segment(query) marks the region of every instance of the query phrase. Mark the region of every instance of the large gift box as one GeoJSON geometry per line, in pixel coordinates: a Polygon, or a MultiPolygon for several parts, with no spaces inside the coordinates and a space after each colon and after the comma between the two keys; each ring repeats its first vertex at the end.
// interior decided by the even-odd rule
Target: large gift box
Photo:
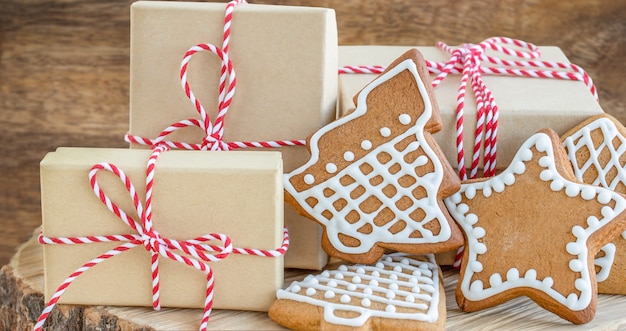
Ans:
{"type": "MultiPolygon", "coordinates": [[[[558,79],[522,77],[483,74],[482,77],[486,85],[491,91],[499,109],[499,120],[497,132],[497,153],[496,166],[500,169],[505,168],[511,161],[521,144],[530,136],[541,128],[551,128],[561,134],[566,132],[586,118],[604,112],[583,82],[558,79]]],[[[457,165],[456,126],[456,116],[457,96],[461,75],[457,74],[450,74],[434,89],[443,124],[443,131],[433,135],[449,161],[453,166],[457,165]]],[[[378,65],[385,66],[411,47],[399,46],[339,46],[339,66],[367,66],[378,65]]],[[[355,108],[353,97],[376,76],[372,74],[343,74],[339,76],[340,93],[338,99],[338,115],[340,116],[355,108]]],[[[465,97],[464,124],[464,162],[466,167],[471,166],[476,126],[476,100],[469,86],[465,97]]],[[[549,61],[569,64],[568,60],[559,47],[539,47],[542,56],[535,61],[549,61]]],[[[438,47],[415,47],[424,55],[425,59],[435,62],[445,62],[452,56],[438,47]]],[[[497,54],[501,58],[511,60],[511,56],[497,54]]],[[[482,169],[484,162],[482,157],[479,164],[482,169]]],[[[487,49],[486,54],[494,51],[487,49]]]]}
{"type": "MultiPolygon", "coordinates": [[[[234,8],[230,30],[228,54],[236,73],[236,92],[225,120],[224,141],[256,141],[304,139],[311,133],[334,119],[337,93],[337,32],[335,14],[332,9],[306,7],[241,4],[234,8]]],[[[222,47],[226,3],[203,3],[140,1],[131,6],[131,74],[130,97],[130,134],[154,139],[165,128],[172,123],[189,118],[199,118],[195,108],[181,88],[179,77],[181,62],[186,51],[197,44],[208,43],[222,47]]],[[[286,223],[291,233],[292,245],[286,257],[286,267],[319,269],[326,264],[327,258],[320,246],[322,228],[297,214],[290,206],[285,209],[286,223]]],[[[212,119],[216,116],[221,61],[217,56],[207,53],[197,53],[188,62],[187,79],[195,97],[201,102],[212,119]]],[[[285,171],[290,171],[305,162],[309,157],[305,146],[279,148],[283,155],[285,171]]],[[[202,130],[186,129],[172,134],[170,140],[199,143],[204,137],[202,130]]]]}
{"type": "MultiPolygon", "coordinates": [[[[281,155],[277,152],[210,152],[166,151],[156,161],[152,191],[152,211],[153,229],[166,239],[187,240],[211,233],[225,234],[231,239],[234,247],[274,250],[281,246],[283,239],[283,196],[281,155]]],[[[46,155],[41,162],[42,235],[51,238],[106,236],[136,233],[102,203],[90,186],[89,173],[93,164],[108,161],[124,171],[143,201],[146,193],[146,164],[151,154],[150,150],[74,148],[60,148],[46,155]]],[[[60,303],[96,305],[147,306],[152,305],[151,255],[141,244],[98,264],[78,277],[61,297],[60,303]]],[[[283,257],[265,257],[249,255],[231,254],[222,260],[208,263],[214,274],[214,308],[266,311],[275,298],[275,292],[283,285],[284,269],[283,257]]],[[[207,282],[206,274],[183,263],[159,257],[161,306],[203,308],[207,282]]],[[[57,288],[77,268],[120,244],[120,241],[77,244],[44,244],[45,296],[48,301],[57,288]]],[[[113,202],[131,217],[138,220],[132,201],[124,185],[112,172],[101,171],[96,174],[99,186],[113,202]]]]}

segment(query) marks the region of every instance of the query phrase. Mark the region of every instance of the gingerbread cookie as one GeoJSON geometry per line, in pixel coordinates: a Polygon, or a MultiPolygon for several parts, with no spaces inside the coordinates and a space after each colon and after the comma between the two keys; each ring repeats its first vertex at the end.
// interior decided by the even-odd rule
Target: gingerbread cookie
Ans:
{"type": "Polygon", "coordinates": [[[458,190],[460,182],[431,135],[442,127],[423,58],[415,49],[404,54],[356,96],[357,107],[354,111],[324,127],[309,137],[307,145],[312,156],[306,164],[285,175],[285,200],[296,207],[302,214],[320,223],[324,228],[322,246],[332,256],[356,263],[375,263],[387,249],[415,254],[449,251],[462,245],[462,235],[446,210],[442,200],[458,190]]]}
{"type": "Polygon", "coordinates": [[[545,309],[576,324],[585,323],[594,318],[597,302],[597,293],[594,262],[594,257],[600,248],[626,229],[626,197],[608,189],[581,183],[576,180],[558,135],[553,130],[542,130],[528,139],[520,148],[509,167],[494,177],[469,181],[462,184],[460,192],[447,199],[445,203],[467,237],[456,294],[457,302],[461,310],[470,312],[493,306],[519,296],[527,296],[545,309]]]}
{"type": "Polygon", "coordinates": [[[279,324],[295,330],[444,330],[446,317],[445,298],[442,277],[433,255],[417,256],[408,256],[402,253],[395,253],[383,256],[381,260],[374,265],[342,265],[333,270],[325,270],[321,274],[307,276],[304,280],[293,282],[287,289],[277,291],[277,301],[270,307],[269,316],[279,324]]]}
{"type": "MultiPolygon", "coordinates": [[[[580,181],[590,184],[604,187],[615,191],[619,193],[626,194],[626,138],[626,128],[617,120],[606,113],[593,117],[582,123],[561,137],[574,170],[575,177],[580,181]]],[[[600,253],[596,258],[596,263],[598,287],[598,292],[608,294],[626,294],[626,232],[623,232],[620,236],[602,248],[600,253]]]]}

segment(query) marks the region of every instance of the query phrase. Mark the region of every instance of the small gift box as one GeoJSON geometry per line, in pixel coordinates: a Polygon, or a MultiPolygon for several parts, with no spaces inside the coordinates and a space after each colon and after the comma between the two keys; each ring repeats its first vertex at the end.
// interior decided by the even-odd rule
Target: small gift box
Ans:
{"type": "Polygon", "coordinates": [[[59,148],[41,160],[42,243],[52,243],[44,246],[45,295],[47,300],[56,299],[58,286],[67,282],[66,278],[76,270],[84,270],[60,297],[60,303],[99,305],[150,306],[153,302],[154,265],[158,266],[160,306],[206,308],[205,297],[209,296],[208,285],[212,286],[213,308],[266,311],[274,300],[276,290],[283,285],[283,259],[275,250],[283,245],[283,196],[281,155],[277,152],[212,152],[168,151],[153,159],[154,153],[147,150],[76,148],[59,148]],[[245,255],[243,248],[271,252],[274,256],[245,255]],[[137,222],[136,228],[124,223],[125,216],[137,222]],[[142,225],[144,211],[151,223],[142,225]],[[79,269],[84,264],[90,266],[89,270],[79,269]],[[114,254],[101,261],[103,254],[114,254]],[[157,264],[150,263],[158,255],[157,264]],[[214,251],[202,250],[210,246],[214,251]],[[120,179],[114,174],[121,172],[120,179]],[[102,262],[92,266],[93,261],[102,262]]]}
{"type": "MultiPolygon", "coordinates": [[[[224,61],[212,54],[196,54],[185,63],[184,79],[188,79],[188,89],[181,89],[181,60],[194,45],[201,44],[198,50],[226,54],[236,75],[236,92],[233,96],[229,115],[224,118],[225,128],[219,139],[230,142],[237,141],[300,140],[335,118],[337,89],[337,34],[335,14],[332,9],[306,7],[245,4],[229,7],[223,3],[207,3],[139,1],[131,6],[131,74],[130,97],[130,135],[154,139],[170,124],[189,118],[199,118],[196,107],[202,101],[210,118],[219,117],[220,70],[224,61]],[[188,93],[192,88],[194,102],[190,102],[188,93]],[[230,21],[225,26],[225,13],[230,21]]],[[[320,247],[321,229],[316,223],[306,220],[289,207],[285,211],[285,218],[292,237],[292,246],[285,259],[287,267],[321,269],[327,262],[327,257],[320,247]]],[[[306,161],[309,156],[304,146],[289,146],[278,149],[283,153],[285,171],[290,171],[306,161]]],[[[200,130],[186,129],[173,133],[169,139],[189,143],[205,142],[207,137],[214,139],[213,134],[200,130]]]]}
{"type": "MultiPolygon", "coordinates": [[[[507,54],[496,53],[491,47],[502,47],[499,43],[506,38],[492,38],[485,44],[462,46],[469,52],[480,51],[480,47],[485,47],[484,54],[508,61],[519,61],[513,65],[509,63],[483,63],[483,68],[479,69],[485,86],[491,91],[498,108],[496,168],[502,169],[508,165],[521,144],[530,136],[541,128],[552,128],[561,135],[586,118],[604,112],[583,81],[570,80],[581,73],[573,72],[554,73],[563,69],[569,69],[569,61],[558,47],[538,47],[541,57],[534,59],[514,57],[521,52],[512,51],[507,54]],[[540,66],[533,66],[527,63],[531,61],[540,66]],[[490,71],[487,66],[498,68],[490,71]]],[[[462,65],[455,64],[457,73],[451,73],[434,88],[443,124],[443,131],[433,135],[452,166],[458,165],[457,128],[457,110],[459,84],[462,78],[462,65]]],[[[397,46],[339,46],[339,66],[366,66],[379,65],[384,66],[411,47],[397,46]]],[[[463,136],[464,164],[468,169],[474,160],[473,151],[477,127],[477,107],[476,99],[472,90],[470,77],[464,97],[463,136]]],[[[340,116],[355,108],[353,100],[354,95],[376,76],[372,74],[341,74],[339,80],[338,115],[340,116]]],[[[422,53],[427,61],[442,64],[438,66],[430,66],[433,79],[451,57],[451,54],[437,47],[415,47],[422,53]]],[[[477,165],[482,169],[484,162],[482,155],[477,165]]],[[[513,41],[513,43],[527,45],[522,42],[513,41]]],[[[484,154],[482,145],[480,155],[484,154]]]]}

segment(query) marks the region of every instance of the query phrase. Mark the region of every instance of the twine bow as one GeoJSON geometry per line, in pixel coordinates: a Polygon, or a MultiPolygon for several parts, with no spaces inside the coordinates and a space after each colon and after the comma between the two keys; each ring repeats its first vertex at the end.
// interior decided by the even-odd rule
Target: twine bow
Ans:
{"type": "Polygon", "coordinates": [[[237,82],[234,68],[229,56],[229,45],[234,7],[247,2],[243,0],[234,0],[227,4],[225,13],[222,49],[210,43],[198,44],[187,50],[181,63],[180,74],[181,85],[185,94],[194,106],[196,112],[200,115],[200,119],[192,118],[180,121],[172,124],[166,128],[154,139],[133,135],[128,132],[125,136],[125,140],[130,143],[135,143],[154,147],[160,144],[165,144],[172,148],[195,150],[227,150],[250,147],[265,148],[304,145],[305,140],[281,140],[254,142],[227,142],[223,140],[224,134],[224,120],[234,97],[237,82]],[[213,123],[202,104],[195,96],[187,80],[187,74],[189,61],[194,54],[205,51],[209,52],[220,58],[221,62],[218,96],[217,116],[213,123]],[[197,127],[204,131],[204,137],[199,144],[166,140],[167,136],[173,132],[186,127],[197,127]]]}
{"type": "Polygon", "coordinates": [[[227,235],[219,233],[210,233],[191,239],[181,241],[161,236],[153,227],[152,216],[152,193],[154,185],[154,176],[155,166],[158,156],[169,149],[165,144],[155,147],[148,161],[146,171],[146,190],[145,209],[133,184],[123,171],[113,164],[107,163],[99,163],[93,166],[89,173],[89,182],[95,194],[105,206],[123,222],[137,233],[135,234],[58,238],[52,238],[39,235],[39,242],[43,244],[81,244],[111,242],[122,242],[124,243],[86,263],[76,270],[59,286],[42,312],[33,330],[41,330],[48,316],[60,298],[73,281],[86,271],[107,260],[141,244],[151,254],[152,303],[155,310],[160,310],[159,257],[164,257],[187,265],[205,273],[207,280],[203,315],[199,330],[206,330],[213,303],[214,275],[209,263],[223,260],[231,254],[242,254],[269,257],[277,257],[285,254],[289,245],[288,232],[284,230],[282,246],[274,250],[263,250],[233,247],[231,240],[227,235]],[[140,221],[138,222],[117,206],[99,186],[96,175],[101,170],[109,171],[119,178],[128,192],[140,221]],[[217,240],[219,244],[210,244],[217,240]]]}

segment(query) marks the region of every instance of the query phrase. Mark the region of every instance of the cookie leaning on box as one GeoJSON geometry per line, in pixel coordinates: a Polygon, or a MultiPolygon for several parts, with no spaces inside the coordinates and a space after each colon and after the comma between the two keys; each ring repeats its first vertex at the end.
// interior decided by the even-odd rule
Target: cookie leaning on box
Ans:
{"type": "Polygon", "coordinates": [[[573,323],[580,324],[591,321],[595,314],[597,303],[597,288],[594,258],[599,249],[626,229],[626,196],[601,187],[580,183],[576,179],[560,139],[554,131],[545,129],[530,137],[518,151],[509,167],[495,177],[467,181],[462,184],[460,192],[447,199],[446,204],[450,212],[465,233],[466,241],[456,293],[457,302],[462,311],[471,312],[497,305],[519,296],[527,296],[545,309],[573,323]]]}
{"type": "Polygon", "coordinates": [[[462,235],[446,210],[442,199],[458,191],[460,182],[431,135],[441,129],[441,122],[422,55],[414,48],[401,56],[356,96],[357,108],[352,112],[322,128],[309,137],[307,145],[312,156],[306,164],[285,175],[285,199],[304,215],[320,223],[324,228],[322,245],[328,254],[351,262],[375,263],[387,249],[414,254],[434,253],[453,250],[463,244],[462,235]]]}

